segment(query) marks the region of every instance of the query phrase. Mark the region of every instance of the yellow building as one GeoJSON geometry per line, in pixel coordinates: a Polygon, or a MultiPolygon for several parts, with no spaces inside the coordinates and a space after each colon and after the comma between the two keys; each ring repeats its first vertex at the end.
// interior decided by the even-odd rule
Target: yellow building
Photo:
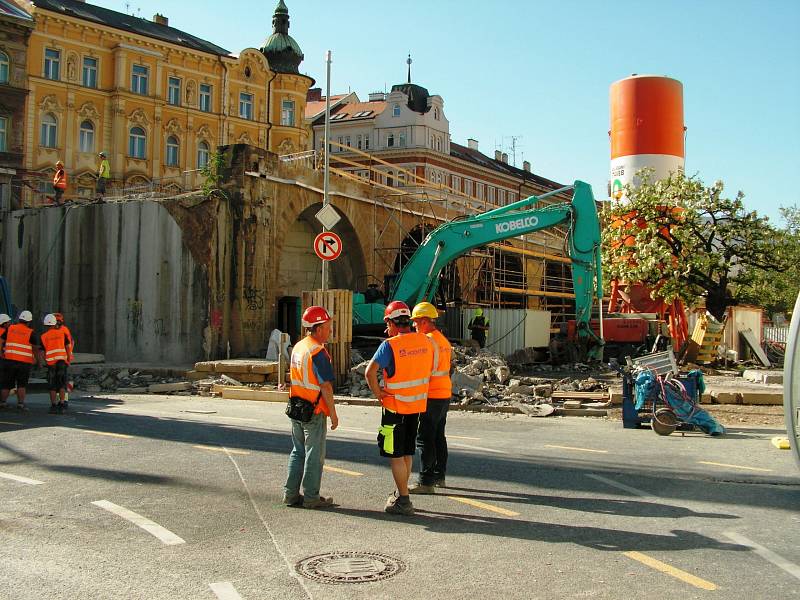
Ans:
{"type": "Polygon", "coordinates": [[[28,46],[28,95],[26,108],[24,166],[29,171],[51,174],[57,160],[63,160],[70,180],[66,197],[93,197],[100,150],[105,152],[111,164],[112,185],[128,187],[156,183],[163,188],[183,188],[206,162],[219,144],[248,143],[283,155],[306,149],[309,137],[303,121],[307,91],[314,80],[297,71],[304,54],[288,34],[289,16],[284,0],[280,0],[273,16],[273,33],[261,49],[246,48],[236,56],[221,47],[169,26],[167,17],[157,15],[150,21],[76,0],[34,0],[25,5],[36,21],[28,46]]]}

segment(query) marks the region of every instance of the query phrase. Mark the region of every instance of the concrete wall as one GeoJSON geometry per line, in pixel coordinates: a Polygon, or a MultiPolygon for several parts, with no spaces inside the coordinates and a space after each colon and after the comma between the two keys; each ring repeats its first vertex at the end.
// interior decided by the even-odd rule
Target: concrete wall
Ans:
{"type": "Polygon", "coordinates": [[[44,313],[61,311],[75,336],[77,351],[103,353],[109,361],[158,362],[171,365],[189,363],[201,357],[202,331],[207,319],[207,279],[182,240],[182,231],[161,203],[152,201],[132,202],[20,211],[4,214],[2,225],[0,271],[10,282],[13,302],[19,310],[31,309],[39,327],[44,313]]]}

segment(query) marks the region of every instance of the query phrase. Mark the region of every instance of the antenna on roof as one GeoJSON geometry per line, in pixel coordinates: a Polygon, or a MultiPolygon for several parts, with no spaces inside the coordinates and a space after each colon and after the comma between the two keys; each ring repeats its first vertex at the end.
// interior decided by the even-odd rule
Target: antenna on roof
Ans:
{"type": "Polygon", "coordinates": [[[130,3],[128,2],[125,3],[126,10],[126,14],[130,14],[130,3]]]}
{"type": "Polygon", "coordinates": [[[408,66],[408,72],[407,83],[411,85],[411,66],[413,62],[409,51],[408,57],[406,62],[408,66]]]}

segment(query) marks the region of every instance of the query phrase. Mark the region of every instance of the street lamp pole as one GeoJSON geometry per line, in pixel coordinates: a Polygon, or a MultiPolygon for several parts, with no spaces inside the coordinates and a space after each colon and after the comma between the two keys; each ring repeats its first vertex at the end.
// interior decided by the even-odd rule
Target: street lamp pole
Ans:
{"type": "MultiPolygon", "coordinates": [[[[330,86],[331,70],[331,50],[326,51],[326,105],[325,116],[324,139],[324,184],[323,207],[329,205],[329,162],[330,140],[330,104],[331,90],[330,86]]],[[[326,291],[328,287],[328,261],[322,260],[322,290],[326,291]]],[[[328,231],[323,224],[323,232],[328,231]]]]}

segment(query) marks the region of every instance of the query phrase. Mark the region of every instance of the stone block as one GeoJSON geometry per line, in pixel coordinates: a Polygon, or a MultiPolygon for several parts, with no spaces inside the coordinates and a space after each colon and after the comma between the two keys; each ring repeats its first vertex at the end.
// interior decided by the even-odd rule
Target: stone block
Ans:
{"type": "Polygon", "coordinates": [[[621,389],[616,389],[610,388],[608,391],[609,400],[612,405],[622,405],[623,401],[623,395],[621,389]]]}
{"type": "Polygon", "coordinates": [[[712,396],[714,403],[721,404],[742,404],[741,394],[737,392],[708,389],[707,391],[710,396],[712,396]]]}
{"type": "Polygon", "coordinates": [[[146,389],[151,393],[164,393],[191,390],[192,386],[190,382],[179,382],[175,383],[153,384],[146,389]]]}
{"type": "Polygon", "coordinates": [[[742,403],[750,405],[783,405],[783,393],[779,391],[746,391],[741,393],[742,403]]]}
{"type": "Polygon", "coordinates": [[[456,390],[467,389],[473,392],[480,391],[484,386],[482,377],[471,376],[460,372],[455,372],[452,376],[451,380],[453,388],[456,390]]]}

